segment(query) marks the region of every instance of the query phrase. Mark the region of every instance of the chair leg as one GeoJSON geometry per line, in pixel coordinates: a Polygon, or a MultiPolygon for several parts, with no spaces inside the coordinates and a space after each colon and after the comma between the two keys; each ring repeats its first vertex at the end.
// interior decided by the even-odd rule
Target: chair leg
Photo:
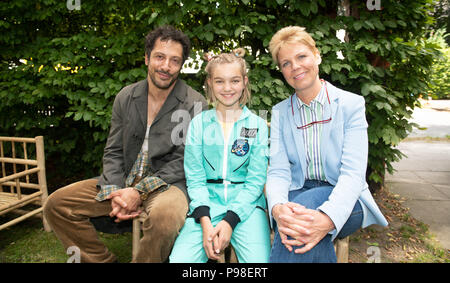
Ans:
{"type": "Polygon", "coordinates": [[[338,240],[335,241],[335,249],[338,263],[348,263],[349,251],[349,237],[346,237],[346,238],[338,240]]]}
{"type": "MultiPolygon", "coordinates": [[[[45,157],[44,142],[43,136],[37,136],[36,138],[35,136],[36,152],[36,160],[38,164],[38,168],[40,169],[38,173],[38,181],[40,189],[42,193],[41,198],[41,206],[43,207],[48,197],[48,191],[46,179],[45,157]]],[[[42,214],[43,223],[44,229],[45,231],[50,232],[52,231],[43,213],[42,214]]]]}
{"type": "Polygon", "coordinates": [[[230,246],[226,249],[229,249],[227,254],[226,255],[226,262],[229,263],[238,263],[238,260],[234,249],[233,246],[229,245],[230,246]]]}
{"type": "Polygon", "coordinates": [[[140,217],[137,217],[133,219],[132,238],[132,257],[133,261],[135,260],[139,249],[141,232],[141,222],[139,218],[140,217]]]}
{"type": "Polygon", "coordinates": [[[42,214],[43,226],[45,231],[48,232],[52,232],[52,230],[49,224],[48,223],[48,222],[43,213],[42,214]]]}
{"type": "Polygon", "coordinates": [[[227,246],[225,249],[221,254],[219,260],[216,262],[219,263],[238,263],[237,257],[233,248],[232,245],[227,246]]]}

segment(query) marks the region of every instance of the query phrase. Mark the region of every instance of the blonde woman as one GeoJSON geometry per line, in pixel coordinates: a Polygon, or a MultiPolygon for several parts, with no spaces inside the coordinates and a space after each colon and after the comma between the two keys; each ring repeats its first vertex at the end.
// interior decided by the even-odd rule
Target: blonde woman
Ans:
{"type": "Polygon", "coordinates": [[[273,58],[288,84],[294,89],[295,93],[272,108],[270,163],[266,187],[270,219],[275,231],[275,236],[270,258],[270,262],[336,262],[336,257],[332,241],[336,238],[342,238],[351,234],[361,227],[366,227],[372,224],[379,224],[384,226],[388,224],[372,197],[365,179],[368,153],[367,123],[365,116],[365,102],[363,97],[340,89],[319,78],[319,68],[321,57],[313,39],[302,27],[290,26],[280,30],[272,37],[269,47],[273,58]]]}
{"type": "Polygon", "coordinates": [[[265,121],[251,112],[245,105],[250,100],[250,95],[246,64],[243,58],[244,50],[238,49],[231,53],[226,53],[215,56],[207,56],[208,63],[206,67],[207,78],[205,84],[208,98],[214,103],[215,107],[196,116],[190,123],[186,141],[184,165],[189,196],[191,200],[189,215],[176,241],[169,262],[205,262],[209,259],[218,260],[221,252],[231,243],[235,250],[239,262],[268,262],[270,250],[270,232],[266,214],[266,201],[263,193],[268,159],[268,129],[265,121]]]}

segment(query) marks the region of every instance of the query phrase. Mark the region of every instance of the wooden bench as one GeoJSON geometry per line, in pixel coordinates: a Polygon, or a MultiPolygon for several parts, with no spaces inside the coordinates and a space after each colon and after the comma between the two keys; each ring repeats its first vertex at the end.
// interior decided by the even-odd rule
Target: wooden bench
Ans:
{"type": "MultiPolygon", "coordinates": [[[[141,226],[144,219],[145,214],[141,214],[140,216],[133,219],[132,238],[132,255],[133,261],[136,256],[139,249],[140,244],[141,232],[141,226]]],[[[349,247],[349,237],[341,239],[335,239],[334,246],[337,258],[337,263],[348,263],[349,247]]],[[[234,250],[230,244],[222,254],[219,263],[238,263],[237,257],[234,250]]],[[[271,243],[273,240],[273,230],[271,236],[271,243]]]]}
{"type": "Polygon", "coordinates": [[[45,165],[44,142],[42,136],[38,136],[34,138],[10,137],[0,137],[0,161],[2,174],[0,180],[0,216],[9,212],[19,213],[20,216],[0,225],[0,231],[30,217],[39,216],[43,218],[43,224],[45,231],[51,232],[51,229],[42,215],[43,205],[48,197],[46,180],[45,165]],[[22,208],[29,208],[27,210],[22,208]]]}

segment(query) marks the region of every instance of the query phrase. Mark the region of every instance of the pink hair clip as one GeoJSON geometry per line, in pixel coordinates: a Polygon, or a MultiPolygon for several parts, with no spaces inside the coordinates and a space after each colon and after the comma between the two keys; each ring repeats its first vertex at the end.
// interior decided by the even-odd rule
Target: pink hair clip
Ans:
{"type": "Polygon", "coordinates": [[[204,55],[204,59],[209,62],[216,56],[213,56],[209,53],[205,53],[204,55]]]}

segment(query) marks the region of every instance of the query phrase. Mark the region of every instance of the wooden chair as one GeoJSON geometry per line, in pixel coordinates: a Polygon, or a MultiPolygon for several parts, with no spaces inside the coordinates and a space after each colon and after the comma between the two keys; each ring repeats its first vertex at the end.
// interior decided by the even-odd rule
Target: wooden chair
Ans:
{"type": "Polygon", "coordinates": [[[0,230],[4,229],[13,225],[30,217],[40,215],[43,219],[43,224],[45,231],[51,232],[51,229],[42,215],[43,205],[47,198],[48,194],[47,189],[45,167],[44,140],[42,136],[38,136],[34,138],[8,137],[0,137],[0,159],[2,174],[0,181],[0,216],[9,212],[15,212],[23,215],[0,225],[0,230]],[[30,208],[27,210],[21,209],[25,207],[30,208]]]}

